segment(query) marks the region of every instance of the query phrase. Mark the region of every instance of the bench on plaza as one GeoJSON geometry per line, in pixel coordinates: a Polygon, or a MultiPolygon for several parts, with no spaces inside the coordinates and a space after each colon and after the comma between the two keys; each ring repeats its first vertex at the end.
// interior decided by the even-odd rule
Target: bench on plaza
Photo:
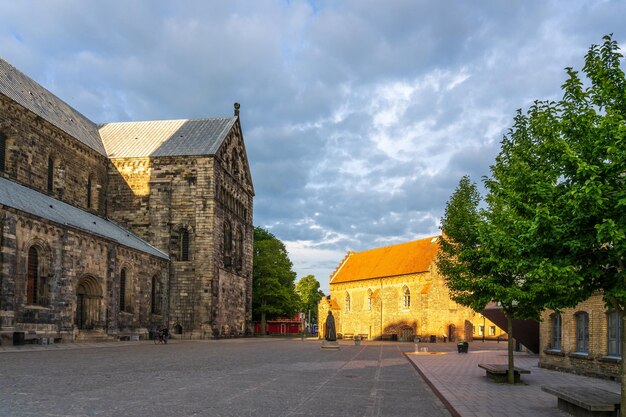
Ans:
{"type": "Polygon", "coordinates": [[[360,336],[362,340],[367,340],[368,336],[368,334],[359,334],[359,336],[360,336]]]}
{"type": "Polygon", "coordinates": [[[343,334],[343,339],[350,340],[352,340],[354,338],[354,334],[350,333],[346,333],[348,334],[343,334]]]}
{"type": "MultiPolygon", "coordinates": [[[[496,382],[508,382],[508,364],[480,364],[479,362],[478,367],[486,370],[486,376],[496,382]]],[[[514,382],[518,384],[521,380],[521,374],[530,374],[530,371],[524,368],[514,367],[514,382]]]]}
{"type": "Polygon", "coordinates": [[[619,416],[619,413],[621,401],[620,394],[595,387],[584,386],[541,386],[542,391],[556,396],[558,399],[557,405],[559,409],[576,416],[583,417],[600,417],[619,416]]]}

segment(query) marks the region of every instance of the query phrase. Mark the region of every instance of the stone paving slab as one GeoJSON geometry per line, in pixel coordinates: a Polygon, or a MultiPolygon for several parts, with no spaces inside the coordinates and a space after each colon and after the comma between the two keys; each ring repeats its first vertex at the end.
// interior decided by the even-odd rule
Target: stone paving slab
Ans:
{"type": "Polygon", "coordinates": [[[571,415],[557,409],[557,398],[540,390],[542,385],[567,385],[594,386],[619,393],[621,384],[613,381],[548,370],[538,367],[539,356],[525,353],[515,353],[515,365],[530,370],[531,374],[522,375],[522,384],[511,385],[494,382],[486,377],[486,371],[478,367],[479,363],[507,364],[506,344],[474,342],[470,344],[469,351],[466,355],[457,353],[454,346],[443,344],[428,345],[428,353],[420,352],[409,352],[405,354],[438,394],[454,416],[467,417],[494,417],[498,416],[517,417],[563,417],[571,415]],[[433,352],[440,354],[429,354],[433,352]]]}
{"type": "Polygon", "coordinates": [[[253,338],[210,341],[173,341],[164,346],[147,342],[130,342],[41,346],[4,347],[0,349],[0,416],[22,417],[41,416],[101,417],[116,416],[214,416],[297,417],[332,416],[389,417],[450,417],[450,413],[402,353],[413,348],[411,343],[364,343],[360,346],[342,341],[340,350],[322,350],[319,340],[253,338]]]}

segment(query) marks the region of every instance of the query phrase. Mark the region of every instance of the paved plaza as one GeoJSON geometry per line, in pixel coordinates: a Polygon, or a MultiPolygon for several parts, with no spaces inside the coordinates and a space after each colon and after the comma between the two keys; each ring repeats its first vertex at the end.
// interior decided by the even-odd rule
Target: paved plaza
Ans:
{"type": "Polygon", "coordinates": [[[150,342],[127,342],[84,344],[62,344],[47,346],[0,347],[0,417],[45,416],[294,416],[364,416],[473,417],[568,417],[556,407],[557,398],[540,390],[542,385],[564,385],[595,386],[619,393],[619,383],[538,368],[538,356],[516,352],[516,365],[532,371],[522,377],[522,385],[497,384],[487,379],[479,363],[506,363],[506,343],[471,342],[468,354],[458,354],[454,343],[421,344],[384,342],[363,342],[359,347],[349,341],[341,341],[341,350],[322,350],[320,340],[253,338],[208,341],[173,341],[167,345],[155,345],[150,342]]]}
{"type": "Polygon", "coordinates": [[[28,346],[0,348],[0,416],[201,416],[401,416],[450,417],[449,413],[402,352],[413,349],[413,345],[405,343],[364,343],[359,346],[342,341],[341,350],[322,350],[320,340],[254,338],[210,341],[173,341],[166,345],[155,345],[150,342],[123,342],[77,345],[28,346]]]}

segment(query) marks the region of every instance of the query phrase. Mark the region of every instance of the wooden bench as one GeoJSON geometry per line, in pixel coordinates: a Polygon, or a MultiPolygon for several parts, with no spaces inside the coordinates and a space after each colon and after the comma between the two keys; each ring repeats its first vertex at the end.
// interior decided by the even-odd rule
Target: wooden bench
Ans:
{"type": "MultiPolygon", "coordinates": [[[[486,370],[486,376],[496,382],[508,382],[508,364],[478,364],[478,368],[479,367],[486,370]]],[[[521,374],[530,374],[529,370],[517,367],[514,367],[514,382],[518,384],[521,380],[521,374]]]]}
{"type": "Polygon", "coordinates": [[[554,395],[558,398],[557,408],[575,416],[604,417],[618,417],[621,403],[620,394],[605,390],[600,388],[585,386],[541,386],[542,391],[554,395]]]}

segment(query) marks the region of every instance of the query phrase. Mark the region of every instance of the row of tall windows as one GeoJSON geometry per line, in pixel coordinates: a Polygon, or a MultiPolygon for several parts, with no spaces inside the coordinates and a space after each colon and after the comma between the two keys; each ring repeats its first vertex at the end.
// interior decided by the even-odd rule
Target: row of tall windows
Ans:
{"type": "Polygon", "coordinates": [[[234,266],[236,270],[241,270],[243,266],[244,244],[244,237],[243,230],[240,226],[234,233],[230,222],[226,221],[224,224],[223,249],[224,266],[229,267],[234,266]]]}
{"type": "MultiPolygon", "coordinates": [[[[46,192],[49,194],[55,194],[55,182],[59,168],[58,162],[51,154],[47,159],[46,182],[46,192]]],[[[96,208],[96,195],[95,191],[98,187],[93,175],[88,176],[85,192],[86,190],[86,207],[92,209],[96,208]]],[[[6,168],[7,148],[7,136],[2,132],[0,132],[0,172],[5,172],[6,168]]]]}
{"type": "MultiPolygon", "coordinates": [[[[616,311],[607,313],[607,355],[621,357],[621,347],[620,343],[621,333],[621,321],[619,312],[616,311]]],[[[578,312],[574,315],[575,323],[575,352],[585,354],[589,353],[589,315],[585,312],[578,312]]],[[[559,351],[562,349],[562,318],[560,313],[554,313],[551,317],[551,349],[559,351]]]]}
{"type": "MultiPolygon", "coordinates": [[[[411,296],[409,288],[405,285],[402,290],[402,308],[408,309],[411,305],[411,296]]],[[[373,303],[372,302],[373,293],[371,289],[368,289],[367,293],[366,306],[367,310],[371,311],[373,303]]],[[[351,308],[350,297],[350,293],[346,292],[344,301],[345,311],[349,312],[351,308]]]]}
{"type": "MultiPolygon", "coordinates": [[[[119,308],[120,312],[132,312],[132,298],[131,300],[132,292],[131,284],[127,278],[127,274],[126,269],[122,269],[120,273],[119,282],[119,308]]],[[[158,276],[153,276],[151,283],[151,298],[150,302],[151,308],[151,313],[156,314],[161,314],[162,296],[162,284],[158,276]]]]}

